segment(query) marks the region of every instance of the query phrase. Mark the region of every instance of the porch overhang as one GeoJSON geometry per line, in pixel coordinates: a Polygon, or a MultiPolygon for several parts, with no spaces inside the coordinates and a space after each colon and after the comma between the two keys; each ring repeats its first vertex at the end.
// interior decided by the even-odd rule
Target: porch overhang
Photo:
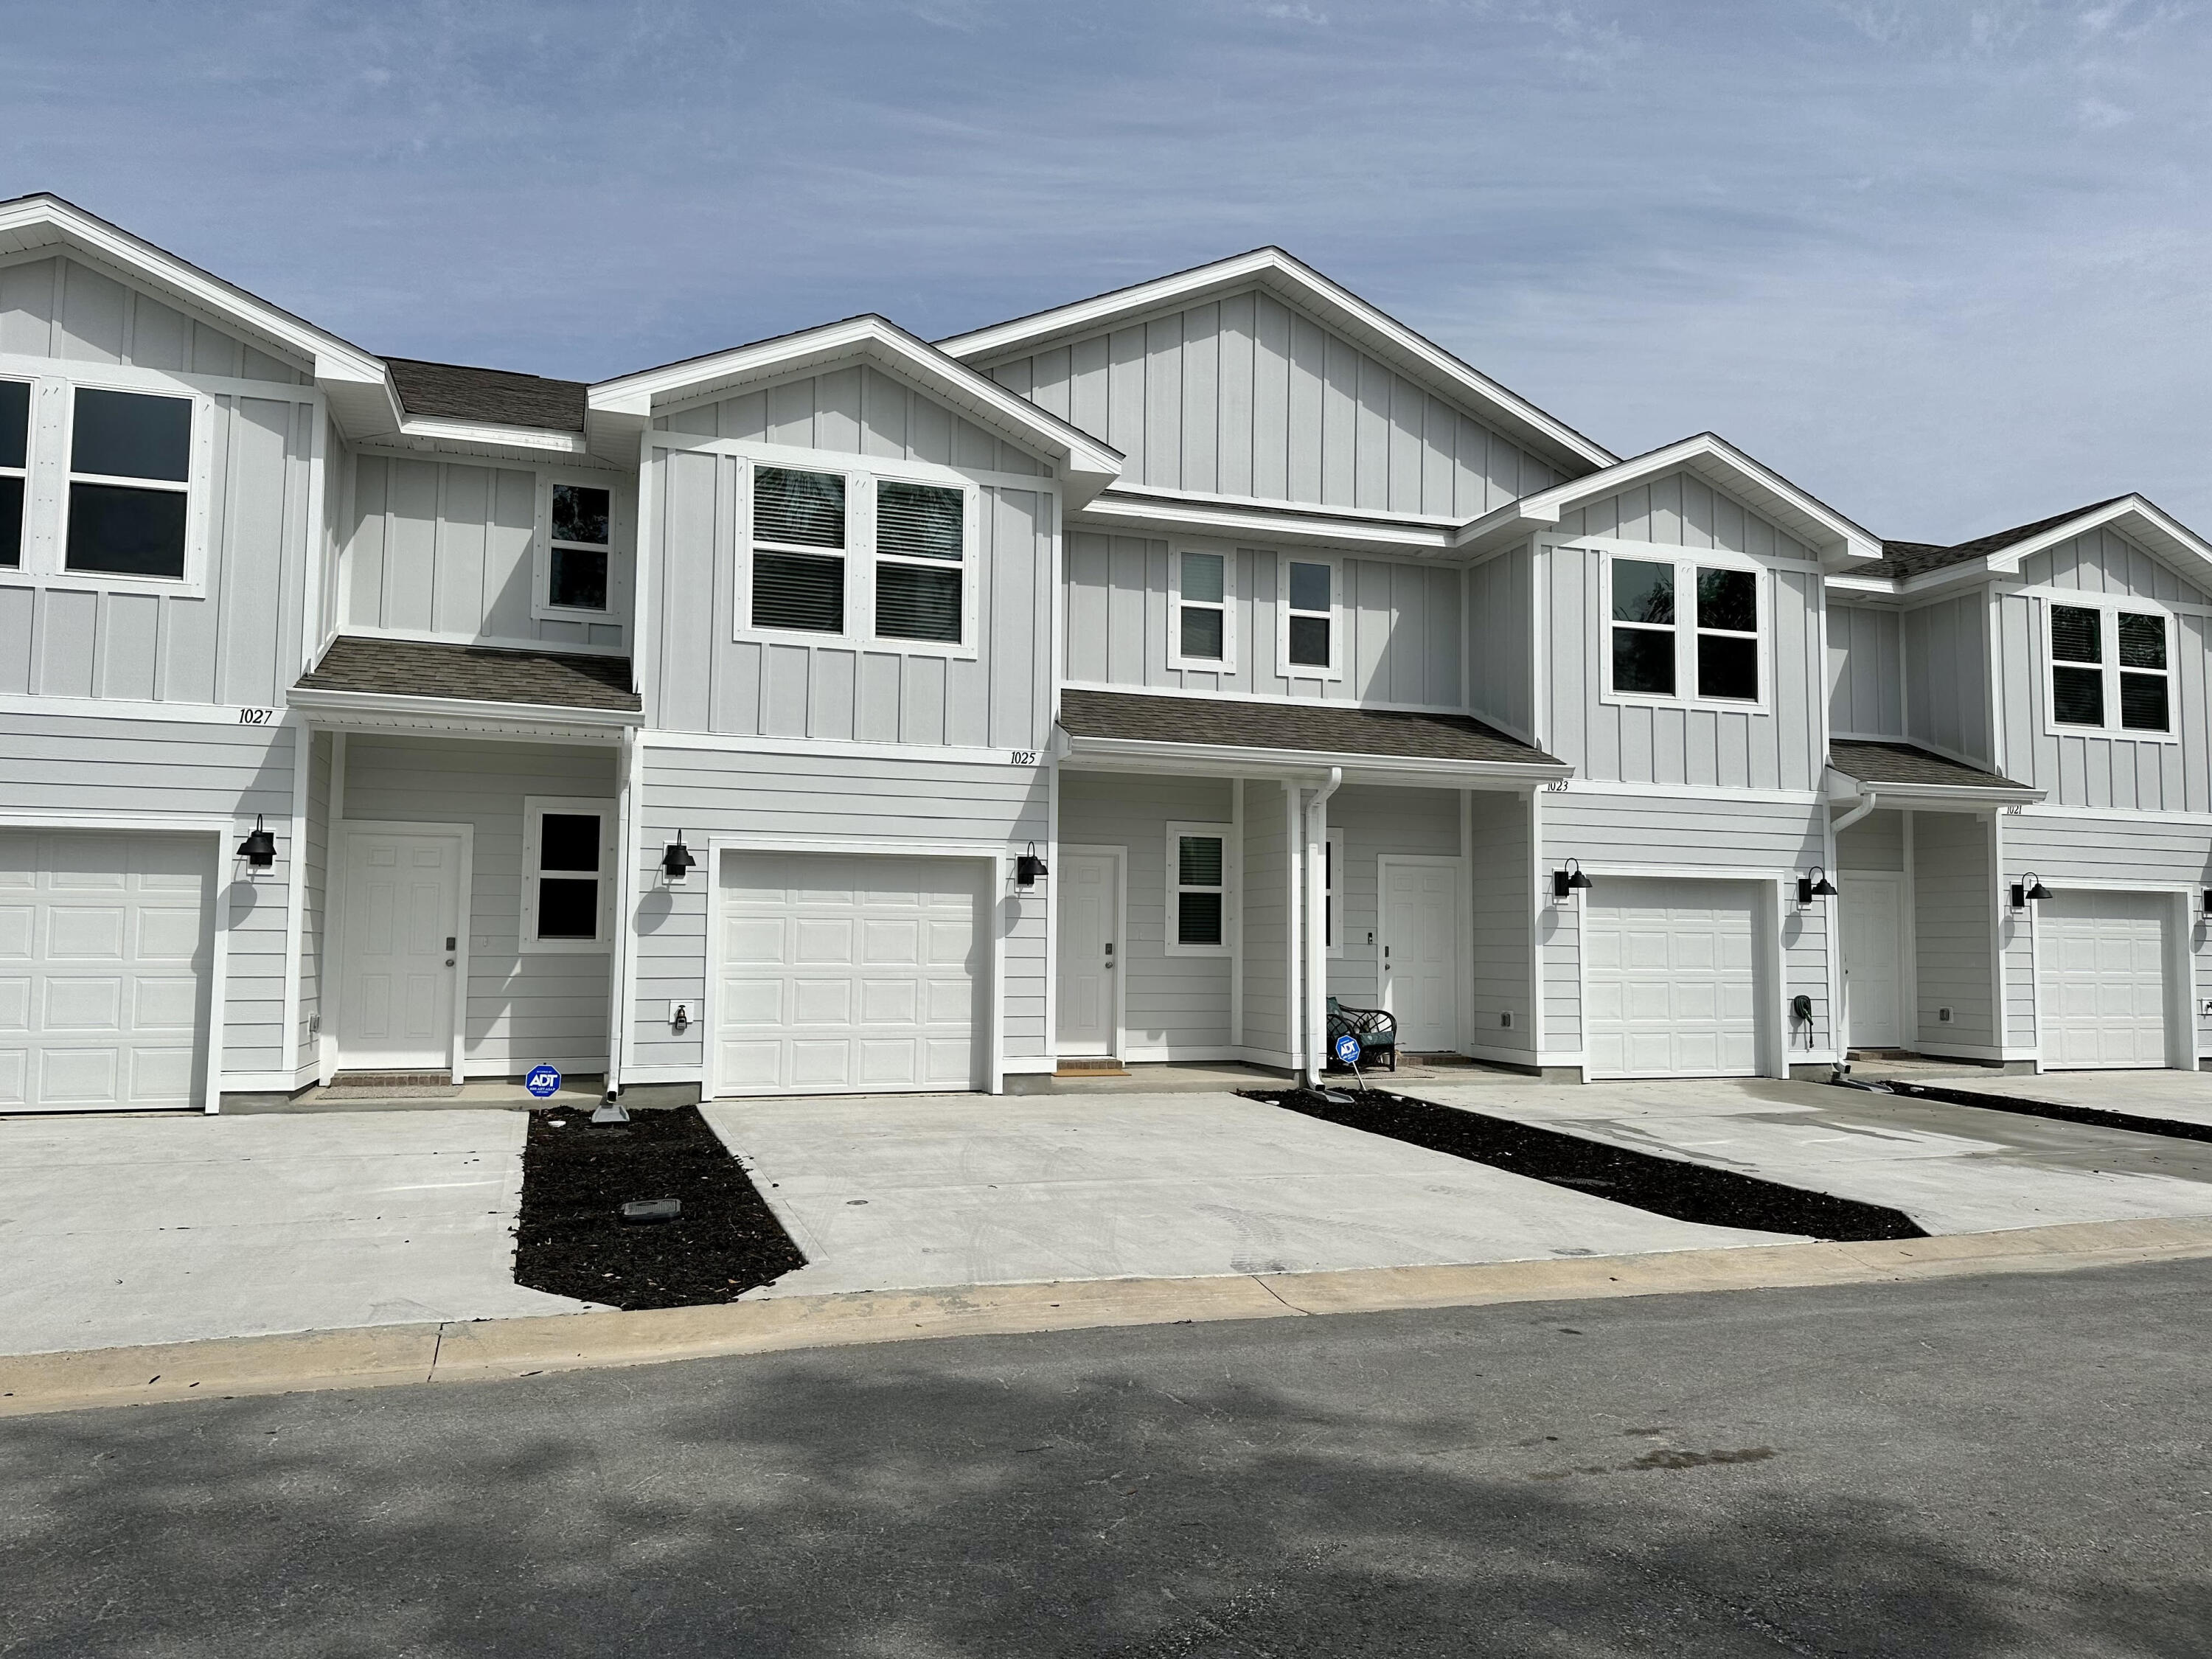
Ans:
{"type": "Polygon", "coordinates": [[[1875,797],[1880,805],[1926,811],[1983,811],[2039,803],[2048,793],[1904,742],[1838,740],[1832,743],[1827,770],[1829,799],[1836,804],[1875,797]]]}
{"type": "Polygon", "coordinates": [[[321,725],[561,742],[612,742],[643,722],[641,698],[629,688],[632,665],[628,658],[476,647],[466,643],[342,636],[333,641],[313,671],[288,692],[288,702],[321,725]]]}

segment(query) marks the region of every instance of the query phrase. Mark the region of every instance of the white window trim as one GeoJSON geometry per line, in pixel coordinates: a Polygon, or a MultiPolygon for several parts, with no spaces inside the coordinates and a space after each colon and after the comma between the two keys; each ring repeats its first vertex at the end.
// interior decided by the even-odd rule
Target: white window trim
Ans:
{"type": "MultiPolygon", "coordinates": [[[[981,526],[981,490],[973,482],[941,468],[872,461],[863,470],[849,464],[829,465],[811,453],[787,455],[765,449],[733,455],[736,569],[732,640],[737,641],[828,647],[893,654],[975,660],[979,659],[981,526]],[[837,633],[754,626],[750,621],[755,539],[752,533],[752,472],[762,465],[843,475],[847,487],[846,546],[843,550],[791,546],[791,552],[843,558],[845,562],[845,628],[837,633]],[[963,497],[962,639],[958,645],[878,635],[876,631],[875,484],[879,481],[908,483],[959,489],[963,497]]],[[[886,556],[880,562],[945,568],[943,562],[886,556]]]]}
{"type": "MultiPolygon", "coordinates": [[[[1170,670],[1232,676],[1237,671],[1237,554],[1231,550],[1170,544],[1169,552],[1168,665],[1170,670]],[[1223,598],[1218,605],[1223,614],[1223,650],[1219,659],[1186,656],[1182,649],[1182,611],[1185,604],[1181,581],[1185,555],[1221,559],[1223,567],[1223,598]]],[[[1212,601],[1194,601],[1198,605],[1212,608],[1212,601]]]]}
{"type": "Polygon", "coordinates": [[[611,798],[572,798],[530,796],[525,798],[519,947],[523,954],[573,954],[611,951],[613,945],[618,851],[616,801],[611,798]],[[595,814],[600,820],[599,915],[595,936],[591,939],[538,939],[537,936],[543,817],[548,814],[595,814]]]}
{"type": "MultiPolygon", "coordinates": [[[[1340,555],[1298,553],[1287,550],[1278,552],[1278,579],[1275,605],[1277,621],[1277,676],[1283,680],[1341,680],[1344,677],[1345,643],[1344,562],[1340,555]],[[1291,567],[1294,563],[1325,566],[1330,572],[1330,659],[1327,668],[1290,661],[1290,623],[1293,612],[1290,603],[1291,567]]],[[[1319,611],[1298,611],[1297,616],[1319,616],[1319,611]]]]}
{"type": "MultiPolygon", "coordinates": [[[[1612,705],[1771,714],[1773,706],[1774,648],[1773,586],[1770,568],[1752,557],[1730,552],[1655,545],[1648,549],[1609,548],[1601,554],[1602,572],[1595,611],[1595,653],[1600,702],[1612,705]],[[1617,691],[1613,687],[1613,567],[1619,560],[1674,567],[1677,616],[1674,625],[1676,693],[1670,695],[1617,691]],[[1699,568],[1747,572],[1753,576],[1759,657],[1756,700],[1711,697],[1696,694],[1698,629],[1693,622],[1696,572],[1699,568]]],[[[1621,624],[1657,631],[1658,625],[1621,624]]],[[[1747,635],[1705,629],[1738,639],[1747,635]]]]}
{"type": "Polygon", "coordinates": [[[67,374],[43,373],[34,377],[9,374],[5,378],[32,380],[21,566],[0,568],[0,585],[75,591],[143,592],[191,598],[205,597],[213,475],[213,398],[185,384],[161,380],[150,384],[144,371],[110,378],[99,365],[70,365],[67,374]],[[179,578],[70,570],[66,566],[70,486],[74,480],[185,495],[186,504],[184,572],[179,578]],[[76,391],[80,387],[183,399],[191,408],[191,428],[187,481],[181,483],[71,473],[70,454],[76,391]]]}
{"type": "Polygon", "coordinates": [[[1344,957],[1348,888],[1345,830],[1334,829],[1327,831],[1324,888],[1328,933],[1325,944],[1325,957],[1333,959],[1344,957]]]}
{"type": "MultiPolygon", "coordinates": [[[[29,528],[32,502],[31,479],[35,453],[37,391],[35,378],[0,374],[0,381],[28,387],[27,410],[24,461],[21,467],[0,463],[0,478],[18,478],[22,480],[21,503],[18,526],[18,559],[27,564],[29,557],[29,528]]],[[[0,566],[0,576],[21,574],[19,566],[0,566]]]]}
{"type": "MultiPolygon", "coordinates": [[[[2054,738],[2104,738],[2120,741],[2179,744],[2182,699],[2177,663],[2181,635],[2174,612],[2158,602],[2137,598],[2086,593],[2077,596],[2040,595],[2041,611],[2038,618],[2045,734],[2054,738]],[[2158,617],[2166,630],[2168,728],[2163,731],[2125,727],[2120,722],[2118,617],[2124,613],[2158,617]],[[2056,720],[2055,671],[2061,666],[2102,669],[2105,722],[2098,726],[2056,720]],[[2052,642],[2053,606],[2094,611],[2100,614],[2101,664],[2061,664],[2056,658],[2052,642]]],[[[2127,672],[2149,674],[2161,671],[2130,669],[2127,672]]]]}
{"type": "MultiPolygon", "coordinates": [[[[531,613],[533,619],[620,626],[627,612],[634,532],[629,520],[627,498],[616,475],[568,470],[544,470],[537,474],[532,540],[533,573],[531,613]],[[607,604],[600,610],[556,605],[550,599],[553,492],[558,485],[602,489],[610,495],[607,604]]],[[[562,544],[566,546],[589,546],[585,544],[562,544]]]]}
{"type": "Polygon", "coordinates": [[[1240,848],[1236,825],[1225,823],[1171,822],[1165,826],[1164,884],[1164,902],[1163,942],[1166,956],[1226,957],[1234,956],[1237,935],[1237,896],[1241,890],[1240,848]],[[1218,890],[1204,887],[1186,888],[1180,881],[1179,842],[1185,837],[1218,838],[1223,844],[1221,942],[1217,945],[1183,945],[1177,939],[1180,895],[1185,890],[1207,892],[1218,890]]]}

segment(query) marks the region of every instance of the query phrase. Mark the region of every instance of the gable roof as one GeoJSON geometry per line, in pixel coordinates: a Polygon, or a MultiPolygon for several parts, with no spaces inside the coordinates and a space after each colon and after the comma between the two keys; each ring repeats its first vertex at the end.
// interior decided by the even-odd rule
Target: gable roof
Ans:
{"type": "Polygon", "coordinates": [[[2212,545],[2138,494],[2129,494],[1951,545],[1885,540],[1881,561],[1852,569],[1850,576],[1884,581],[1900,586],[1955,570],[1963,577],[1983,572],[2012,574],[2033,553],[2112,524],[2196,581],[2212,582],[2212,545]]]}
{"type": "Polygon", "coordinates": [[[1884,557],[1879,562],[1862,568],[1855,574],[1903,580],[1995,554],[2062,524],[2066,524],[2127,498],[2120,497],[2070,510],[2030,523],[1952,545],[1891,540],[1883,541],[1884,557]]]}
{"type": "Polygon", "coordinates": [[[396,357],[385,358],[406,416],[580,433],[584,431],[587,384],[511,372],[396,357]]]}
{"type": "Polygon", "coordinates": [[[1423,383],[1571,476],[1607,465],[1616,459],[1605,449],[1278,246],[1272,246],[941,340],[936,343],[946,354],[964,362],[984,362],[1030,353],[1077,335],[1094,333],[1144,314],[1183,307],[1250,289],[1264,289],[1322,321],[1417,383],[1423,383]]]}

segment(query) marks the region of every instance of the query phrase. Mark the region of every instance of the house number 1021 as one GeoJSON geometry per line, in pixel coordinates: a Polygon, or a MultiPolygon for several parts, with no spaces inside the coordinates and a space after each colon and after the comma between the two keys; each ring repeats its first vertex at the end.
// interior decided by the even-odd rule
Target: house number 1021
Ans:
{"type": "Polygon", "coordinates": [[[252,726],[264,726],[272,722],[276,712],[273,708],[246,707],[239,709],[239,724],[252,726]]]}

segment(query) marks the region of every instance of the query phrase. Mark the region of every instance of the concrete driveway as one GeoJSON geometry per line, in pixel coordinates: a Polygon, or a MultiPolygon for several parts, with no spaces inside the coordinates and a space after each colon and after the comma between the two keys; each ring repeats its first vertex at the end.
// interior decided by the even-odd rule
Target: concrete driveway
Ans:
{"type": "Polygon", "coordinates": [[[2164,1070],[2118,1070],[2018,1075],[1999,1074],[1980,1068],[1876,1064],[1854,1066],[1854,1075],[1868,1081],[1887,1077],[1942,1088],[2212,1127],[2212,1073],[2164,1070]]]}
{"type": "Polygon", "coordinates": [[[1580,1086],[1542,1085],[1497,1077],[1480,1082],[1417,1085],[1409,1094],[1644,1152],[1680,1158],[1903,1211],[1932,1234],[1978,1231],[2083,1222],[2212,1214],[2212,1144],[1805,1083],[1762,1079],[1601,1083],[1580,1086]]]}
{"type": "Polygon", "coordinates": [[[286,1115],[11,1119],[0,1127],[0,1352],[21,1353],[361,1326],[564,1312],[592,1305],[520,1288],[511,1280],[525,1119],[518,1111],[445,1110],[286,1115]]]}
{"type": "Polygon", "coordinates": [[[1224,1093],[1145,1096],[918,1096],[714,1103],[703,1109],[718,1133],[741,1157],[810,1261],[755,1295],[792,1296],[837,1291],[1132,1277],[1167,1278],[1527,1260],[1777,1243],[1790,1236],[1686,1224],[1224,1093]]]}

